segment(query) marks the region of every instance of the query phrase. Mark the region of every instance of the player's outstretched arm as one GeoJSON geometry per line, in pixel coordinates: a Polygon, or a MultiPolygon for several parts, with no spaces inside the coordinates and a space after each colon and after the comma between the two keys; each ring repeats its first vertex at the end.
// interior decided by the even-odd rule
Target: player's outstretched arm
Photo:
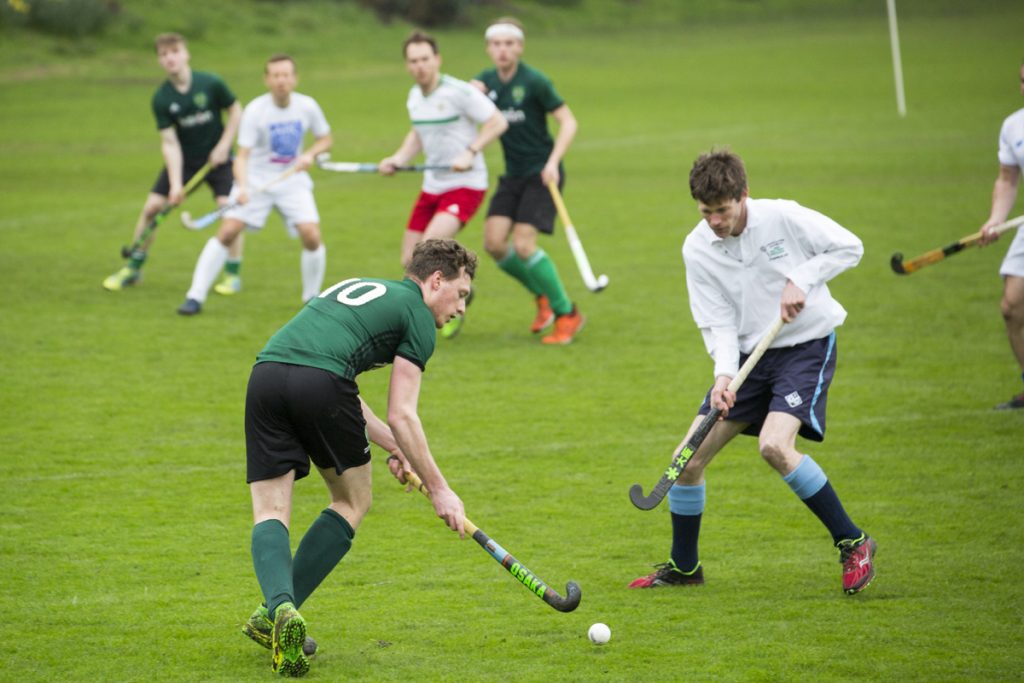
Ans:
{"type": "Polygon", "coordinates": [[[395,357],[389,388],[388,423],[401,450],[428,490],[437,515],[444,520],[449,527],[464,538],[464,510],[462,502],[450,488],[431,455],[417,410],[422,371],[417,365],[401,357],[395,357]]]}

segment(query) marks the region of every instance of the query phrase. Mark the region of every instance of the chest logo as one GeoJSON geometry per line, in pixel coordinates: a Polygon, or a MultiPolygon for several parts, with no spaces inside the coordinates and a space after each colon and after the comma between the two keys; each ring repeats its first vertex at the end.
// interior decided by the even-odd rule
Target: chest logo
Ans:
{"type": "Polygon", "coordinates": [[[206,109],[208,102],[208,98],[205,92],[196,93],[193,97],[193,101],[196,106],[201,109],[206,109]]]}
{"type": "Polygon", "coordinates": [[[785,247],[784,240],[780,239],[769,242],[761,246],[761,251],[765,253],[769,261],[772,261],[787,257],[789,255],[785,247]]]}
{"type": "Polygon", "coordinates": [[[492,89],[488,92],[487,96],[493,101],[497,100],[498,95],[496,91],[492,89]]]}
{"type": "Polygon", "coordinates": [[[170,114],[175,115],[180,112],[180,106],[176,102],[172,102],[169,107],[170,114]]]}
{"type": "Polygon", "coordinates": [[[512,87],[511,94],[514,102],[517,106],[522,104],[525,97],[525,86],[517,86],[512,87]]]}

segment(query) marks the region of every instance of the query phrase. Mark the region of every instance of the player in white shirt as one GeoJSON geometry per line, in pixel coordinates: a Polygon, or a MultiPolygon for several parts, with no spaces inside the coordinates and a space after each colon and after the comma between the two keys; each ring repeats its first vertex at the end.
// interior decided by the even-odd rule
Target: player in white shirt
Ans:
{"type": "Polygon", "coordinates": [[[238,154],[234,163],[234,185],[231,198],[240,204],[226,213],[217,234],[208,241],[198,259],[190,288],[178,314],[194,315],[199,313],[215,278],[227,257],[227,245],[246,227],[257,230],[263,226],[271,209],[276,208],[285,220],[289,233],[300,238],[303,248],[300,262],[303,302],[313,298],[321,292],[326,265],[326,251],[321,239],[319,216],[313,194],[313,182],[306,170],[312,165],[316,156],[328,150],[332,143],[330,128],[320,107],[313,98],[294,92],[297,82],[295,62],[291,57],[278,53],[266,62],[264,79],[269,92],[254,99],[244,109],[238,135],[238,154]],[[253,193],[254,189],[263,187],[292,167],[295,172],[261,192],[253,193]],[[302,145],[307,132],[313,135],[314,143],[303,152],[302,145]]]}
{"type": "MultiPolygon", "coordinates": [[[[401,264],[406,266],[417,243],[430,238],[453,238],[475,214],[483,200],[488,186],[488,174],[482,150],[508,129],[508,123],[488,97],[467,83],[441,73],[441,58],[436,40],[428,34],[416,30],[402,44],[406,67],[416,83],[410,89],[406,104],[412,125],[398,150],[378,163],[381,175],[392,175],[397,167],[406,165],[422,151],[427,166],[446,166],[451,170],[426,170],[421,190],[411,213],[401,247],[401,264]]],[[[441,329],[442,336],[451,338],[461,329],[463,317],[459,316],[441,329]]]]}
{"type": "MultiPolygon", "coordinates": [[[[1024,109],[1020,109],[1006,118],[1000,131],[998,153],[1000,168],[994,185],[989,219],[982,226],[983,237],[982,244],[987,244],[998,238],[998,234],[992,233],[992,227],[1007,220],[1016,200],[1024,162],[1024,109]]],[[[1011,347],[1019,364],[1024,381],[1024,227],[1018,229],[1000,268],[1000,274],[1005,279],[1001,307],[1011,347]]],[[[1024,409],[1024,391],[1005,402],[996,406],[997,409],[1024,409]]],[[[1019,70],[1021,94],[1024,94],[1024,63],[1019,70]]]]}
{"type": "Polygon", "coordinates": [[[722,410],[723,419],[714,426],[668,494],[674,536],[670,559],[651,574],[632,581],[630,588],[697,585],[705,583],[697,543],[705,501],[704,469],[719,450],[740,433],[758,436],[760,453],[829,530],[843,566],[843,591],[849,595],[863,590],[874,578],[875,541],[852,522],[820,466],[796,448],[796,435],[818,442],[824,439],[826,401],[836,362],[835,328],[845,320],[846,310],[830,296],[826,281],[858,263],[864,251],[860,239],[828,217],[788,200],[751,200],[742,159],[729,151],[714,151],[697,158],[690,175],[690,190],[704,218],[684,241],[683,252],[691,310],[714,362],[715,381],[677,454],[713,406],[722,410]],[[787,323],[735,395],[726,388],[762,335],[779,316],[787,323]]]}

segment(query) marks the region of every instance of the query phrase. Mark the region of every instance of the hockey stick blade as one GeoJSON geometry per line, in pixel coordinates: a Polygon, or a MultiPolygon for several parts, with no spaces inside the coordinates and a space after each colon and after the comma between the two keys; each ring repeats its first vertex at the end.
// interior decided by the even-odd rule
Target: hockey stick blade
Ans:
{"type": "Polygon", "coordinates": [[[629,494],[632,504],[636,507],[643,510],[650,510],[654,508],[662,501],[683,471],[691,458],[700,446],[720,416],[721,410],[715,409],[708,413],[678,455],[674,456],[672,461],[653,488],[649,495],[644,495],[641,484],[634,484],[630,489],[629,494]]]}
{"type": "MultiPolygon", "coordinates": [[[[673,459],[649,495],[644,495],[641,485],[632,486],[629,493],[631,502],[640,509],[649,510],[657,506],[665,496],[682,473],[690,459],[697,451],[721,415],[720,408],[713,408],[702,420],[681,450],[673,459]]],[[[736,394],[752,370],[781,330],[784,324],[783,318],[778,317],[762,337],[728,385],[727,390],[736,394]]]]}
{"type": "Polygon", "coordinates": [[[561,612],[571,612],[577,608],[581,600],[581,590],[577,582],[569,581],[566,587],[566,595],[563,597],[482,531],[466,519],[467,526],[473,529],[473,539],[513,576],[531,592],[538,596],[548,605],[561,612]]]}

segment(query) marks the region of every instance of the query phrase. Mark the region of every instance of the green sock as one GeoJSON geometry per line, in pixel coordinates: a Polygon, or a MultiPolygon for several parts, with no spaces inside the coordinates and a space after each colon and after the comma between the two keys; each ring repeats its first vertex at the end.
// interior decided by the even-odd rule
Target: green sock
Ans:
{"type": "Polygon", "coordinates": [[[295,605],[298,609],[329,574],[350,549],[354,535],[354,531],[344,517],[332,509],[326,508],[309,528],[302,539],[294,557],[293,573],[295,605]]]}
{"type": "Polygon", "coordinates": [[[498,267],[519,281],[535,296],[539,296],[544,293],[532,276],[526,264],[517,254],[514,249],[509,248],[507,255],[496,262],[498,267]]]}
{"type": "Polygon", "coordinates": [[[538,248],[526,261],[526,266],[530,274],[541,290],[548,298],[551,307],[556,315],[565,315],[571,313],[573,309],[573,304],[567,295],[554,264],[543,249],[538,248]]]}
{"type": "Polygon", "coordinates": [[[276,607],[285,602],[295,602],[292,575],[292,562],[288,530],[280,520],[270,519],[255,525],[252,532],[252,555],[255,572],[272,620],[276,607]]]}
{"type": "Polygon", "coordinates": [[[231,275],[238,276],[240,272],[241,263],[241,259],[233,259],[229,258],[225,263],[224,270],[226,274],[231,275]]]}
{"type": "Polygon", "coordinates": [[[137,271],[141,269],[147,257],[147,252],[140,250],[136,250],[131,253],[129,266],[137,271]]]}

